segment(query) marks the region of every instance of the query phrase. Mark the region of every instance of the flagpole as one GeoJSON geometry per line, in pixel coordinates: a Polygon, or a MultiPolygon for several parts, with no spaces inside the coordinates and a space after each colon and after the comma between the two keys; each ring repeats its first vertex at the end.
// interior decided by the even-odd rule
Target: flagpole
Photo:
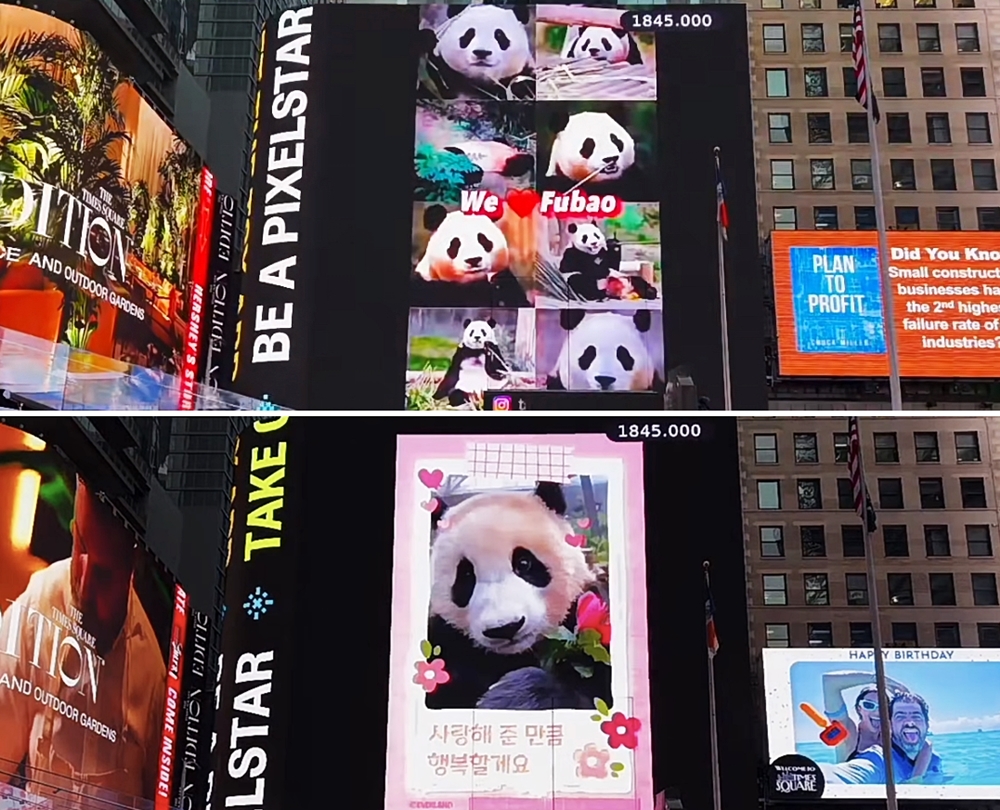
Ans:
{"type": "Polygon", "coordinates": [[[884,664],[883,643],[881,627],[873,540],[868,517],[869,499],[867,488],[865,484],[860,424],[859,418],[857,422],[858,442],[858,462],[863,489],[865,516],[862,520],[865,542],[865,551],[868,585],[870,618],[872,627],[873,647],[877,691],[879,698],[880,739],[882,748],[886,782],[886,792],[887,810],[898,810],[892,753],[891,728],[888,693],[884,664]]]}
{"type": "Polygon", "coordinates": [[[889,379],[891,410],[902,411],[902,398],[893,303],[892,283],[888,270],[889,254],[882,182],[878,130],[874,116],[875,104],[871,51],[868,46],[868,30],[865,18],[864,0],[858,0],[864,38],[865,76],[868,124],[870,136],[872,160],[872,173],[878,241],[878,257],[882,294],[884,328],[889,366],[889,379]]]}
{"type": "MultiPolygon", "coordinates": [[[[719,220],[720,214],[717,202],[717,250],[720,298],[724,401],[724,411],[732,411],[728,318],[725,263],[725,240],[723,230],[723,223],[719,220]]],[[[720,149],[717,145],[714,150],[717,177],[721,182],[721,174],[720,149]]]]}
{"type": "MultiPolygon", "coordinates": [[[[709,706],[713,801],[713,810],[722,810],[717,719],[717,709],[714,664],[715,657],[711,648],[706,644],[708,663],[709,706]]],[[[711,565],[706,560],[703,565],[706,594],[710,595],[711,591],[709,570],[711,565]]]]}

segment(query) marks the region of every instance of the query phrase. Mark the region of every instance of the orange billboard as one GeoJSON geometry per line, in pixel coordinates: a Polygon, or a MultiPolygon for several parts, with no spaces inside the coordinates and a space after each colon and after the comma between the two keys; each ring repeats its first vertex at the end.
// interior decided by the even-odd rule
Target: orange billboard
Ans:
{"type": "MultiPolygon", "coordinates": [[[[901,377],[982,379],[1000,377],[1000,233],[971,231],[959,232],[896,231],[888,233],[890,292],[901,377]]],[[[889,371],[883,302],[885,298],[879,272],[877,232],[870,231],[774,231],[771,236],[780,375],[787,376],[888,377],[889,371]]]]}

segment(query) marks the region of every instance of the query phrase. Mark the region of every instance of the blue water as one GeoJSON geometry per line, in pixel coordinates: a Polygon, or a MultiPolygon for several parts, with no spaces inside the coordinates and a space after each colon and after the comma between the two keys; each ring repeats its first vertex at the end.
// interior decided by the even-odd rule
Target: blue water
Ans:
{"type": "MultiPolygon", "coordinates": [[[[992,731],[959,733],[931,736],[933,751],[941,757],[944,774],[951,778],[948,785],[981,786],[1000,785],[1000,730],[992,731]]],[[[818,763],[835,763],[834,750],[820,742],[797,743],[797,753],[808,757],[818,763]]]]}

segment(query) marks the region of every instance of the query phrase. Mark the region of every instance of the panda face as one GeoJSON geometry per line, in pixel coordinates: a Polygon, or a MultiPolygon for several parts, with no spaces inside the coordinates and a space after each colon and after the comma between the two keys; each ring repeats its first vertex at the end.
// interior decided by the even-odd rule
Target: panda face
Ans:
{"type": "Polygon", "coordinates": [[[635,142],[631,135],[609,114],[601,112],[582,112],[570,116],[565,127],[555,138],[548,175],[553,176],[560,174],[574,181],[582,181],[595,172],[601,172],[590,179],[593,183],[619,179],[635,162],[635,142]]]}
{"type": "Polygon", "coordinates": [[[456,211],[447,214],[429,239],[425,254],[415,269],[426,280],[466,283],[486,280],[493,274],[507,268],[508,248],[506,238],[496,224],[484,215],[472,215],[456,211]]]}
{"type": "Polygon", "coordinates": [[[571,532],[568,523],[549,509],[536,495],[526,493],[505,492],[476,495],[447,512],[447,527],[438,532],[431,551],[431,611],[468,636],[479,647],[500,654],[523,653],[564,620],[579,595],[594,580],[581,549],[566,544],[565,536],[571,532]]]}
{"type": "Polygon", "coordinates": [[[628,61],[630,53],[630,41],[626,32],[616,32],[609,28],[597,27],[588,27],[583,29],[577,39],[573,41],[566,55],[570,58],[590,58],[615,63],[628,61]]]}
{"type": "Polygon", "coordinates": [[[603,233],[594,223],[571,223],[568,228],[572,241],[572,246],[578,250],[589,255],[596,256],[606,248],[606,239],[603,233]]]}
{"type": "Polygon", "coordinates": [[[485,321],[465,319],[464,330],[461,343],[464,347],[475,350],[485,349],[487,343],[497,344],[495,332],[495,322],[491,319],[485,321]]]}
{"type": "Polygon", "coordinates": [[[654,364],[647,345],[647,334],[651,319],[648,311],[640,310],[633,316],[614,313],[589,313],[568,333],[552,376],[557,377],[568,390],[630,391],[652,391],[655,372],[654,364]]]}
{"type": "Polygon", "coordinates": [[[531,60],[530,43],[526,29],[512,10],[489,5],[476,5],[468,7],[444,24],[438,34],[437,53],[449,67],[477,84],[484,85],[494,84],[522,73],[531,60]]]}

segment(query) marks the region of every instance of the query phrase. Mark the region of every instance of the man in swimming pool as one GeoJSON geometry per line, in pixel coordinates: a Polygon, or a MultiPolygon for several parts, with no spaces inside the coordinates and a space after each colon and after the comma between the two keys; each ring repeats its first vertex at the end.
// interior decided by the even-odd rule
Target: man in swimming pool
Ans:
{"type": "MultiPolygon", "coordinates": [[[[872,672],[856,671],[837,671],[824,674],[822,680],[824,700],[824,711],[830,721],[840,721],[848,731],[846,738],[834,749],[837,763],[846,761],[856,754],[880,743],[878,692],[877,687],[872,681],[874,676],[872,672]],[[857,723],[850,717],[843,692],[862,686],[854,702],[857,723]]],[[[895,694],[909,691],[903,684],[887,677],[886,683],[890,698],[895,694]]]]}
{"type": "MultiPolygon", "coordinates": [[[[891,746],[894,778],[896,783],[935,781],[942,779],[943,770],[941,758],[932,751],[931,744],[927,737],[929,729],[929,707],[921,696],[910,693],[902,693],[894,696],[890,703],[891,746]]],[[[840,764],[822,766],[826,780],[848,784],[884,784],[886,780],[884,754],[881,745],[873,745],[867,749],[854,754],[848,761],[840,764]]]]}

